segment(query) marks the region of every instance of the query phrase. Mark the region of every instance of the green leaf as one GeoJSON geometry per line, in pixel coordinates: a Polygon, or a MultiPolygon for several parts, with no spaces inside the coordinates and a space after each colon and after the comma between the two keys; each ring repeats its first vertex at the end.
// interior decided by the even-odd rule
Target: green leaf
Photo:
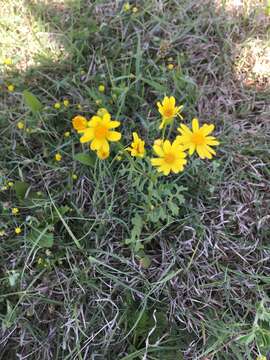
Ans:
{"type": "Polygon", "coordinates": [[[255,335],[254,332],[252,332],[246,335],[240,336],[238,339],[238,341],[242,344],[248,345],[250,343],[255,339],[255,335]]]}
{"type": "Polygon", "coordinates": [[[16,181],[14,184],[14,188],[17,196],[20,200],[24,199],[25,195],[27,191],[30,186],[30,185],[25,182],[21,181],[16,181]]]}
{"type": "Polygon", "coordinates": [[[33,113],[41,111],[43,107],[42,103],[39,100],[36,96],[27,90],[23,91],[23,97],[26,104],[30,109],[33,113]]]}
{"type": "Polygon", "coordinates": [[[94,167],[96,159],[96,156],[93,154],[79,153],[74,156],[74,160],[78,161],[83,164],[85,165],[94,167]]]}
{"type": "Polygon", "coordinates": [[[49,248],[53,246],[54,241],[54,237],[53,233],[49,232],[47,226],[46,228],[42,228],[32,229],[28,236],[28,239],[34,244],[39,246],[43,248],[49,248]]]}

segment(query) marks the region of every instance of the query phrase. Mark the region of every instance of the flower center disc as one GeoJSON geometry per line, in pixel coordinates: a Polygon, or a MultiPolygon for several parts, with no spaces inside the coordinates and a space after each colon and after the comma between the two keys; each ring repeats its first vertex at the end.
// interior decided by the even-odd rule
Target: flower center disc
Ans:
{"type": "Polygon", "coordinates": [[[175,155],[171,153],[167,153],[169,154],[165,154],[164,159],[166,163],[171,164],[175,161],[175,155]]]}
{"type": "Polygon", "coordinates": [[[95,137],[98,139],[102,139],[106,137],[108,129],[107,131],[107,127],[103,126],[105,125],[100,125],[96,127],[95,132],[95,137]]]}
{"type": "Polygon", "coordinates": [[[171,108],[166,108],[164,111],[164,116],[165,114],[166,118],[169,118],[173,116],[173,109],[171,108]]]}
{"type": "Polygon", "coordinates": [[[204,136],[202,134],[198,133],[194,133],[192,136],[192,142],[197,145],[202,145],[204,142],[204,136]]]}

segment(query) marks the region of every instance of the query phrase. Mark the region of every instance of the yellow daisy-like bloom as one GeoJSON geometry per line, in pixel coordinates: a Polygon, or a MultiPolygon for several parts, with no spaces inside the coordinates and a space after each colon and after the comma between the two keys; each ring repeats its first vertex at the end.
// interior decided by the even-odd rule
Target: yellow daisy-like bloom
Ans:
{"type": "Polygon", "coordinates": [[[100,108],[97,112],[97,116],[102,117],[107,113],[109,113],[107,109],[105,108],[100,108]]]}
{"type": "Polygon", "coordinates": [[[70,131],[66,131],[65,133],[64,131],[64,137],[68,138],[69,136],[70,138],[70,131]]]}
{"type": "Polygon", "coordinates": [[[189,155],[191,155],[196,151],[200,158],[204,159],[206,158],[211,159],[216,153],[211,146],[219,145],[219,141],[213,136],[208,136],[214,129],[214,125],[203,124],[202,127],[199,127],[199,122],[197,118],[192,119],[192,130],[182,123],[178,129],[181,135],[177,136],[177,141],[184,146],[184,148],[189,150],[189,155]]]}
{"type": "Polygon", "coordinates": [[[57,101],[54,105],[54,108],[58,110],[59,109],[61,108],[61,104],[58,102],[57,101]]]}
{"type": "Polygon", "coordinates": [[[15,88],[16,87],[12,84],[10,84],[10,86],[9,84],[7,88],[9,92],[14,92],[15,88]]]}
{"type": "Polygon", "coordinates": [[[128,152],[129,150],[131,154],[131,156],[137,157],[139,157],[143,158],[145,154],[145,142],[141,139],[139,137],[137,133],[135,132],[133,132],[133,142],[132,142],[130,147],[127,148],[128,152]]]}
{"type": "Polygon", "coordinates": [[[17,235],[21,233],[22,231],[20,227],[16,227],[15,230],[15,232],[17,235]]]}
{"type": "Polygon", "coordinates": [[[9,180],[8,185],[9,187],[13,187],[14,186],[14,182],[10,181],[9,180]]]}
{"type": "Polygon", "coordinates": [[[73,180],[77,180],[78,178],[79,177],[75,174],[72,174],[72,178],[73,180]]]}
{"type": "Polygon", "coordinates": [[[21,130],[24,129],[25,125],[24,122],[20,121],[17,123],[17,128],[21,130]]]}
{"type": "Polygon", "coordinates": [[[4,65],[8,66],[12,65],[12,59],[10,58],[5,58],[3,62],[4,65]]]}
{"type": "Polygon", "coordinates": [[[70,103],[69,104],[69,100],[65,99],[64,99],[63,103],[65,107],[68,107],[70,103]]]}
{"type": "Polygon", "coordinates": [[[19,209],[17,208],[12,208],[12,210],[11,210],[13,215],[17,215],[19,213],[19,209]]]}
{"type": "Polygon", "coordinates": [[[97,150],[97,155],[100,160],[104,160],[108,158],[110,154],[110,152],[106,150],[102,149],[104,148],[99,148],[101,149],[97,150]]]}
{"type": "Polygon", "coordinates": [[[163,129],[164,126],[167,125],[172,122],[175,117],[179,116],[182,120],[183,118],[180,113],[183,107],[183,105],[179,106],[176,106],[175,103],[176,102],[174,97],[172,95],[171,97],[165,96],[162,102],[157,102],[158,110],[159,112],[162,116],[162,121],[160,127],[159,125],[159,129],[163,129]]]}
{"type": "Polygon", "coordinates": [[[5,230],[0,230],[0,237],[4,237],[6,234],[5,230]]]}
{"type": "Polygon", "coordinates": [[[169,140],[162,141],[158,140],[158,142],[155,142],[153,148],[155,152],[159,157],[157,158],[152,158],[151,161],[152,165],[157,167],[157,172],[161,172],[165,175],[167,175],[171,172],[178,173],[183,170],[184,166],[187,162],[186,158],[186,154],[184,151],[184,147],[177,142],[176,140],[171,144],[169,140]]]}
{"type": "Polygon", "coordinates": [[[86,118],[82,116],[78,115],[76,116],[72,119],[72,124],[74,129],[78,131],[82,131],[86,129],[87,127],[88,122],[86,118]]]}
{"type": "Polygon", "coordinates": [[[55,156],[55,160],[59,162],[60,161],[62,160],[62,155],[60,153],[56,153],[55,156]]]}
{"type": "Polygon", "coordinates": [[[173,70],[174,68],[174,64],[171,63],[167,65],[168,70],[173,70]]]}
{"type": "Polygon", "coordinates": [[[137,7],[133,7],[132,11],[134,14],[138,12],[138,8],[137,7]]]}
{"type": "Polygon", "coordinates": [[[123,10],[126,12],[130,11],[131,7],[131,6],[127,1],[123,6],[123,10]]]}
{"type": "Polygon", "coordinates": [[[102,84],[101,83],[98,87],[99,92],[104,93],[105,91],[105,86],[102,84]]]}
{"type": "Polygon", "coordinates": [[[109,152],[109,141],[114,142],[121,140],[121,133],[117,132],[118,131],[110,130],[119,127],[121,122],[116,121],[112,121],[109,113],[105,113],[102,117],[97,116],[93,116],[88,123],[88,128],[81,131],[83,135],[80,139],[80,143],[91,142],[90,146],[91,150],[98,150],[102,148],[104,152],[109,152]]]}

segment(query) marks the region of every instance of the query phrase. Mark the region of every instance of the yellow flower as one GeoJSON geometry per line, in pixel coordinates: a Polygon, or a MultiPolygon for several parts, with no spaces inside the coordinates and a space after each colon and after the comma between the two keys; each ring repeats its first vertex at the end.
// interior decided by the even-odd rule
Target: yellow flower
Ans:
{"type": "Polygon", "coordinates": [[[1,189],[1,191],[4,191],[8,189],[8,187],[6,186],[2,186],[1,189]]]}
{"type": "Polygon", "coordinates": [[[78,178],[79,177],[75,174],[72,174],[72,178],[73,180],[77,180],[78,178]]]}
{"type": "Polygon", "coordinates": [[[187,162],[186,158],[186,154],[183,147],[176,140],[171,144],[169,140],[165,140],[165,141],[161,143],[159,142],[154,144],[153,148],[155,152],[159,157],[157,158],[152,158],[151,161],[152,165],[157,167],[157,172],[163,172],[164,175],[168,175],[171,172],[178,173],[183,170],[184,166],[187,162]]]}
{"type": "Polygon", "coordinates": [[[60,161],[62,160],[62,155],[60,153],[56,153],[55,156],[55,160],[59,162],[60,161]]]}
{"type": "Polygon", "coordinates": [[[109,149],[108,151],[103,149],[104,148],[99,148],[101,149],[97,150],[97,155],[100,160],[104,160],[108,158],[110,154],[109,149]]]}
{"type": "Polygon", "coordinates": [[[69,100],[65,99],[64,99],[63,103],[65,107],[68,107],[70,103],[69,104],[69,100]]]}
{"type": "Polygon", "coordinates": [[[173,70],[174,68],[174,64],[171,63],[167,65],[167,67],[169,70],[173,70]]]}
{"type": "Polygon", "coordinates": [[[109,141],[115,142],[121,140],[121,135],[118,131],[110,130],[119,127],[121,122],[116,121],[112,121],[109,113],[105,113],[102,117],[97,116],[93,116],[88,123],[88,128],[81,131],[83,135],[80,140],[81,143],[92,142],[90,146],[91,150],[98,150],[103,148],[103,151],[108,152],[109,150],[109,141]]]}
{"type": "Polygon", "coordinates": [[[14,92],[15,88],[16,87],[12,84],[9,84],[7,88],[9,92],[14,92]]]}
{"type": "Polygon", "coordinates": [[[12,64],[12,59],[10,58],[6,58],[3,60],[3,64],[7,66],[13,65],[12,64]]]}
{"type": "Polygon", "coordinates": [[[188,129],[190,128],[183,124],[182,123],[178,129],[181,135],[177,136],[177,141],[184,146],[184,148],[189,150],[189,155],[192,155],[196,149],[196,151],[200,158],[204,159],[206,158],[210,159],[217,153],[210,147],[213,146],[219,145],[219,143],[214,136],[208,136],[214,129],[214,125],[203,124],[203,126],[199,128],[199,122],[197,118],[192,119],[192,130],[188,129]]]}
{"type": "Polygon", "coordinates": [[[15,229],[15,233],[18,234],[20,234],[22,231],[20,227],[16,227],[15,229]]]}
{"type": "Polygon", "coordinates": [[[99,92],[104,93],[105,91],[105,86],[102,84],[101,83],[98,87],[99,92]]]}
{"type": "Polygon", "coordinates": [[[133,7],[132,11],[133,13],[137,13],[138,12],[138,8],[137,7],[133,7]]]}
{"type": "Polygon", "coordinates": [[[25,125],[24,122],[20,121],[17,123],[17,128],[21,130],[24,129],[25,125]]]}
{"type": "Polygon", "coordinates": [[[122,159],[122,157],[123,156],[120,155],[116,156],[116,160],[119,161],[123,160],[122,159]]]}
{"type": "Polygon", "coordinates": [[[79,110],[83,109],[82,108],[81,104],[77,104],[78,111],[79,110]]]}
{"type": "Polygon", "coordinates": [[[131,143],[131,147],[128,147],[127,150],[130,151],[131,155],[132,156],[136,157],[140,157],[143,158],[145,154],[145,142],[141,139],[139,137],[137,133],[135,132],[133,132],[133,142],[131,143]]]}
{"type": "Polygon", "coordinates": [[[70,131],[66,131],[64,134],[64,138],[65,136],[66,138],[70,137],[70,131]]]}
{"type": "Polygon", "coordinates": [[[15,186],[14,185],[14,184],[11,180],[9,183],[8,181],[8,186],[11,187],[15,186]]]}
{"type": "Polygon", "coordinates": [[[19,213],[19,209],[17,208],[12,208],[12,213],[13,215],[17,215],[19,213]]]}
{"type": "Polygon", "coordinates": [[[262,355],[261,355],[257,357],[256,360],[267,360],[266,356],[262,355]]]}
{"type": "Polygon", "coordinates": [[[60,109],[61,108],[61,104],[58,102],[57,101],[54,105],[55,110],[56,109],[60,109]]]}
{"type": "Polygon", "coordinates": [[[184,105],[180,106],[175,106],[175,99],[173,96],[169,97],[165,96],[161,104],[159,101],[157,104],[159,113],[162,115],[162,122],[160,126],[159,125],[159,129],[161,129],[166,125],[172,122],[173,119],[177,116],[178,116],[182,119],[183,119],[180,113],[184,105]]]}
{"type": "Polygon", "coordinates": [[[109,113],[107,109],[105,108],[100,108],[97,112],[97,116],[102,117],[107,113],[109,113]]]}
{"type": "Polygon", "coordinates": [[[0,237],[4,237],[6,234],[5,230],[0,230],[0,237]]]}
{"type": "Polygon", "coordinates": [[[102,101],[103,100],[97,99],[95,102],[97,106],[98,104],[98,106],[101,105],[102,101]]]}
{"type": "Polygon", "coordinates": [[[129,3],[127,1],[123,6],[123,10],[126,12],[130,11],[131,7],[129,3]]]}
{"type": "Polygon", "coordinates": [[[72,119],[72,123],[73,127],[75,130],[80,131],[85,130],[87,127],[87,123],[88,123],[86,118],[82,116],[78,115],[76,116],[72,119]]]}

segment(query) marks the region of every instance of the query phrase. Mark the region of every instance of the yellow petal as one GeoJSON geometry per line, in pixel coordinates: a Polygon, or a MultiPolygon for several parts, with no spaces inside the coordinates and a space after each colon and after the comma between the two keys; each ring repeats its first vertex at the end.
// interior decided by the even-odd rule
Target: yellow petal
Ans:
{"type": "Polygon", "coordinates": [[[194,118],[192,121],[192,128],[193,132],[195,132],[199,130],[199,122],[197,118],[194,118]]]}
{"type": "Polygon", "coordinates": [[[80,138],[80,142],[83,143],[88,142],[93,140],[94,136],[94,130],[92,128],[88,128],[82,132],[85,134],[80,138]]]}
{"type": "Polygon", "coordinates": [[[207,125],[209,124],[204,124],[201,128],[201,130],[203,134],[204,135],[206,136],[212,132],[213,132],[213,131],[215,127],[213,124],[207,125]]]}
{"type": "Polygon", "coordinates": [[[120,122],[118,121],[110,121],[108,125],[108,129],[110,129],[115,128],[120,126],[120,122]]]}
{"type": "Polygon", "coordinates": [[[118,141],[121,139],[121,133],[120,133],[116,131],[109,131],[107,135],[107,138],[108,140],[113,142],[118,141]]]}
{"type": "Polygon", "coordinates": [[[95,138],[91,143],[90,147],[92,151],[93,150],[98,150],[104,146],[106,139],[105,142],[102,138],[102,140],[98,139],[95,138]]]}

